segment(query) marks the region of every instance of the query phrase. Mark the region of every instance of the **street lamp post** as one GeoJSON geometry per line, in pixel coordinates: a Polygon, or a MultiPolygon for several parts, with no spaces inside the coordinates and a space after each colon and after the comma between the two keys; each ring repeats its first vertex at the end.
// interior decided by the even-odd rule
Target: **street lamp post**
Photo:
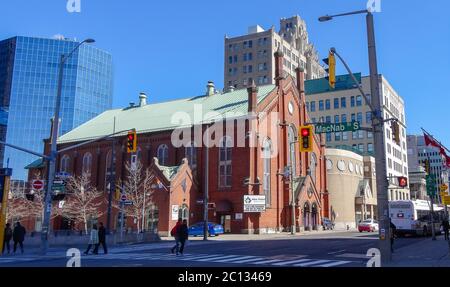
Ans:
{"type": "Polygon", "coordinates": [[[386,157],[384,149],[384,124],[381,107],[381,102],[377,64],[375,38],[373,16],[369,10],[361,10],[352,12],[334,15],[327,15],[319,18],[319,22],[329,21],[335,17],[358,14],[366,14],[367,37],[370,75],[371,101],[373,109],[373,121],[372,121],[374,136],[374,146],[376,162],[376,177],[377,191],[378,217],[380,225],[379,232],[380,238],[379,243],[379,247],[381,255],[381,263],[387,263],[391,261],[390,230],[390,226],[388,200],[388,196],[387,192],[388,188],[386,164],[386,157]]]}
{"type": "Polygon", "coordinates": [[[45,194],[44,205],[44,212],[41,235],[41,253],[46,254],[48,247],[48,237],[50,221],[51,211],[51,204],[52,187],[55,176],[56,169],[57,147],[57,139],[59,131],[59,125],[61,101],[62,86],[63,78],[64,64],[80,46],[84,43],[92,43],[96,41],[92,39],[86,39],[78,44],[71,52],[67,55],[62,54],[60,58],[58,81],[57,94],[54,115],[52,128],[51,135],[51,146],[50,155],[48,161],[48,174],[47,189],[45,194]]]}

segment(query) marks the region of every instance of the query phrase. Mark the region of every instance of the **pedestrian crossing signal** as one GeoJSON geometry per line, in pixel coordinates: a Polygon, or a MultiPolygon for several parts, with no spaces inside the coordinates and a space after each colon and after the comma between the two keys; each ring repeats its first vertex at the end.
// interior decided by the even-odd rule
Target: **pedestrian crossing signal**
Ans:
{"type": "Polygon", "coordinates": [[[303,152],[312,152],[313,150],[313,126],[311,125],[307,126],[302,126],[300,129],[300,137],[299,135],[300,141],[300,151],[303,152]]]}
{"type": "Polygon", "coordinates": [[[404,188],[406,188],[408,186],[408,182],[407,177],[398,177],[398,183],[399,187],[404,188]]]}
{"type": "Polygon", "coordinates": [[[136,131],[134,130],[130,131],[129,130],[127,137],[127,151],[128,153],[132,153],[136,152],[137,146],[137,138],[136,131]]]}

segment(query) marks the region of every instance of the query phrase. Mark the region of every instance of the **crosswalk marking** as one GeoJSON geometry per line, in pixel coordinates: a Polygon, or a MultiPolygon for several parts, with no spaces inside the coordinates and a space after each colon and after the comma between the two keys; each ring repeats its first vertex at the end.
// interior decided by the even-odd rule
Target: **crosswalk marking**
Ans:
{"type": "Polygon", "coordinates": [[[279,262],[283,260],[277,259],[274,259],[270,260],[264,260],[250,263],[253,264],[263,264],[263,265],[265,264],[279,262]]]}
{"type": "Polygon", "coordinates": [[[232,258],[216,261],[214,262],[221,262],[219,263],[228,262],[232,261],[232,263],[242,263],[242,261],[247,262],[248,260],[252,261],[255,260],[259,260],[262,258],[255,258],[255,256],[240,256],[239,261],[234,261],[238,258],[232,258]],[[247,259],[245,260],[240,260],[242,259],[247,259]]]}
{"type": "Polygon", "coordinates": [[[317,265],[317,267],[331,267],[340,265],[350,263],[350,261],[335,261],[330,263],[317,265]]]}
{"type": "Polygon", "coordinates": [[[282,266],[295,263],[308,261],[311,259],[297,259],[299,260],[294,260],[288,261],[277,263],[272,264],[272,265],[277,266],[282,266]]]}
{"type": "MultiPolygon", "coordinates": [[[[166,252],[140,252],[138,253],[114,253],[82,256],[82,260],[91,261],[118,260],[137,261],[184,261],[212,263],[237,264],[242,264],[261,265],[277,267],[331,267],[338,266],[350,263],[355,261],[333,260],[306,258],[306,254],[295,257],[274,259],[274,257],[269,257],[249,255],[221,254],[192,254],[190,253],[179,256],[166,252]]],[[[10,264],[24,262],[65,258],[65,256],[52,257],[46,256],[43,257],[34,255],[24,257],[0,257],[0,265],[10,264]]]]}
{"type": "Polygon", "coordinates": [[[315,265],[322,263],[330,262],[330,260],[317,260],[308,262],[303,263],[295,264],[292,266],[299,267],[304,267],[308,266],[315,265]]]}
{"type": "Polygon", "coordinates": [[[198,261],[204,262],[211,261],[215,261],[215,259],[221,259],[234,257],[233,258],[239,257],[239,255],[229,255],[227,256],[218,256],[210,258],[195,260],[198,261]]]}

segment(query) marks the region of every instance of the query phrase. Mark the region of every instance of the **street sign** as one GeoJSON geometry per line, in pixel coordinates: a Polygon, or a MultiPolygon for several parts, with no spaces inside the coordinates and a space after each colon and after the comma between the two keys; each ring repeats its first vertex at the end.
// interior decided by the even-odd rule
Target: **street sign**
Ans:
{"type": "Polygon", "coordinates": [[[449,188],[448,187],[446,184],[442,184],[440,187],[440,191],[444,192],[445,191],[449,188]]]}
{"type": "Polygon", "coordinates": [[[360,123],[357,121],[351,121],[353,122],[341,123],[318,123],[314,124],[315,128],[315,132],[316,134],[327,133],[337,132],[352,131],[356,131],[361,129],[360,123]]]}
{"type": "Polygon", "coordinates": [[[201,200],[196,200],[196,203],[199,204],[204,204],[204,200],[200,199],[201,200]]]}
{"type": "Polygon", "coordinates": [[[122,202],[128,201],[127,200],[127,198],[125,194],[122,194],[121,197],[120,196],[122,202]]]}
{"type": "Polygon", "coordinates": [[[65,179],[66,178],[70,177],[70,174],[66,172],[58,172],[55,174],[55,178],[65,179]]]}
{"type": "Polygon", "coordinates": [[[65,185],[65,181],[60,179],[56,179],[58,180],[53,180],[53,185],[65,185]]]}
{"type": "Polygon", "coordinates": [[[266,207],[266,200],[265,195],[244,195],[243,202],[244,200],[244,212],[249,213],[257,213],[264,212],[266,207]]]}
{"type": "Polygon", "coordinates": [[[442,198],[442,203],[445,205],[450,205],[450,196],[447,195],[442,198]]]}
{"type": "Polygon", "coordinates": [[[133,205],[133,201],[123,201],[122,203],[125,205],[133,205]]]}
{"type": "Polygon", "coordinates": [[[435,196],[436,194],[436,183],[434,175],[427,175],[426,177],[427,191],[427,195],[431,196],[435,196]]]}
{"type": "Polygon", "coordinates": [[[42,180],[33,180],[32,182],[32,186],[33,190],[38,191],[39,191],[43,190],[44,186],[44,181],[42,180]]]}

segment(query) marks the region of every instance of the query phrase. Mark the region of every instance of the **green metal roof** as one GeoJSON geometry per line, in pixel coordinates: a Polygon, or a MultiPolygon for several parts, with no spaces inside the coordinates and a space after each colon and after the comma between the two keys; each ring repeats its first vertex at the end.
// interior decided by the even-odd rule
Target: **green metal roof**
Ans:
{"type": "MultiPolygon", "coordinates": [[[[121,109],[115,109],[106,111],[89,121],[63,135],[58,139],[58,143],[66,143],[93,139],[113,133],[114,117],[115,119],[115,132],[136,129],[137,133],[142,133],[169,130],[182,126],[177,122],[172,122],[172,117],[178,113],[183,112],[190,116],[191,122],[190,126],[197,124],[206,123],[222,117],[227,113],[238,113],[245,115],[248,109],[248,94],[247,89],[241,89],[231,92],[223,93],[219,93],[209,96],[202,96],[146,105],[141,107],[138,106],[121,109]],[[194,109],[195,105],[199,105],[197,109],[202,110],[202,116],[198,116],[194,117],[194,109]]],[[[257,99],[259,103],[272,91],[277,87],[274,85],[266,85],[264,86],[259,86],[257,99]]]]}
{"type": "Polygon", "coordinates": [[[41,168],[45,167],[45,163],[42,158],[40,158],[36,160],[30,164],[25,167],[25,169],[41,168]]]}
{"type": "Polygon", "coordinates": [[[171,181],[176,174],[177,174],[180,167],[181,166],[167,166],[157,165],[158,167],[162,172],[169,182],[170,181],[171,181]]]}

